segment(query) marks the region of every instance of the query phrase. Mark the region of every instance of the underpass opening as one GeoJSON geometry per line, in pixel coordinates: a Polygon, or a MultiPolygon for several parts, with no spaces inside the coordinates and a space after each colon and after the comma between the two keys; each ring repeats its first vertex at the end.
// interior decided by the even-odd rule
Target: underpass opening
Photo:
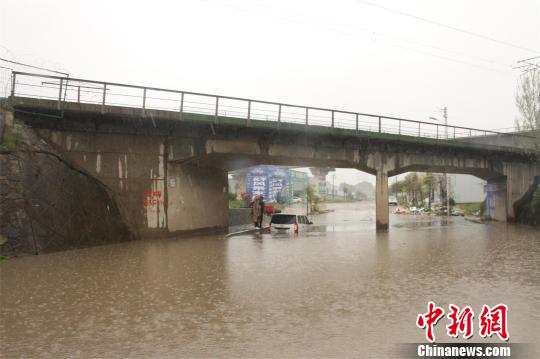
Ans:
{"type": "Polygon", "coordinates": [[[373,226],[375,222],[374,215],[375,181],[374,176],[352,168],[337,168],[325,166],[315,167],[304,167],[291,165],[285,166],[264,163],[232,170],[228,172],[229,221],[230,227],[245,226],[254,226],[253,210],[254,202],[261,197],[265,204],[264,211],[266,215],[263,226],[268,226],[272,213],[293,213],[299,215],[306,215],[316,223],[320,215],[334,211],[338,214],[332,218],[339,220],[339,212],[343,210],[351,211],[362,211],[364,217],[348,224],[358,225],[358,221],[365,225],[373,226]]]}
{"type": "Polygon", "coordinates": [[[502,176],[494,177],[489,175],[487,179],[473,175],[468,171],[460,171],[461,173],[411,171],[392,176],[389,180],[389,204],[392,208],[392,213],[400,215],[435,215],[444,216],[449,214],[457,216],[472,215],[480,217],[489,216],[504,218],[506,212],[505,205],[506,178],[502,176]]]}

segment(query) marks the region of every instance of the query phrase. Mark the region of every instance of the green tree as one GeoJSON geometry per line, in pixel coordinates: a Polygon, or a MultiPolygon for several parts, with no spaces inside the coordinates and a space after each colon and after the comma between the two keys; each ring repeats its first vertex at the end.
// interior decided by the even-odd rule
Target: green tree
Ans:
{"type": "Polygon", "coordinates": [[[344,194],[344,200],[346,201],[352,199],[353,190],[352,186],[344,182],[342,182],[341,184],[340,182],[339,188],[344,194]]]}
{"type": "Polygon", "coordinates": [[[427,191],[428,201],[428,207],[430,211],[431,209],[432,202],[434,198],[435,189],[436,185],[436,180],[432,173],[427,173],[423,178],[422,182],[427,191]]]}
{"type": "Polygon", "coordinates": [[[315,193],[314,189],[309,185],[306,186],[307,207],[307,212],[310,213],[318,212],[319,210],[318,206],[319,200],[317,193],[315,193]]]}
{"type": "Polygon", "coordinates": [[[516,127],[520,130],[529,131],[540,130],[540,69],[537,68],[527,71],[521,76],[517,86],[515,101],[521,116],[516,120],[516,127]]]}
{"type": "Polygon", "coordinates": [[[401,181],[396,181],[392,183],[391,182],[389,189],[390,193],[397,197],[401,192],[400,191],[400,185],[401,181]]]}
{"type": "Polygon", "coordinates": [[[365,200],[367,199],[367,195],[364,193],[360,191],[356,191],[355,194],[355,199],[360,200],[365,200]]]}
{"type": "Polygon", "coordinates": [[[344,196],[345,200],[348,200],[349,198],[350,190],[346,185],[343,189],[344,196]]]}
{"type": "Polygon", "coordinates": [[[397,181],[393,182],[390,186],[390,190],[398,200],[400,203],[404,201],[404,195],[406,192],[406,184],[404,180],[400,180],[402,181],[397,181]]]}
{"type": "Polygon", "coordinates": [[[421,180],[420,182],[419,176],[415,171],[406,175],[405,180],[405,185],[409,200],[412,204],[417,205],[421,199],[422,195],[421,180]]]}

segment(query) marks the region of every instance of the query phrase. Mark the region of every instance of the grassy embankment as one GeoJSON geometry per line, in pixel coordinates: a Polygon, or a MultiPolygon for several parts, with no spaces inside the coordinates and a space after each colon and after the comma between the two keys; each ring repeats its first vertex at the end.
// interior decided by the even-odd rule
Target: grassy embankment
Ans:
{"type": "Polygon", "coordinates": [[[483,212],[485,204],[484,202],[475,202],[473,203],[461,203],[456,205],[458,208],[462,210],[465,214],[466,215],[475,215],[478,213],[481,215],[483,212]]]}

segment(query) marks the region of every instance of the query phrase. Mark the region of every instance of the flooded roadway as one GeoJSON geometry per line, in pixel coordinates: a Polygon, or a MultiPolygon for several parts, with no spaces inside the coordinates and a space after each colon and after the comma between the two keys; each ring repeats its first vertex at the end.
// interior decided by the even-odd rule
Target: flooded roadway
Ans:
{"type": "MultiPolygon", "coordinates": [[[[314,231],[294,238],[255,234],[228,238],[221,235],[182,239],[146,240],[16,259],[1,263],[0,349],[4,358],[137,358],[200,357],[346,357],[377,358],[400,357],[398,343],[424,342],[424,333],[415,326],[416,315],[424,311],[429,299],[446,308],[448,304],[469,305],[479,314],[482,304],[506,303],[509,307],[510,342],[540,343],[540,232],[533,227],[495,223],[485,225],[468,222],[461,218],[442,219],[391,215],[391,227],[387,234],[375,234],[374,208],[372,204],[346,204],[329,213],[314,218],[314,231]]],[[[442,319],[435,331],[438,341],[446,341],[444,324],[442,319]]],[[[482,342],[475,329],[474,342],[482,342]]]]}

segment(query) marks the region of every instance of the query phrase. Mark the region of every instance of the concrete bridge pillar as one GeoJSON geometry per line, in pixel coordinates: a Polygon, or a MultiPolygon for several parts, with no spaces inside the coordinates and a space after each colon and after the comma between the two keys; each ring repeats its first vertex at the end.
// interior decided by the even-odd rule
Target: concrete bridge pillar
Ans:
{"type": "Polygon", "coordinates": [[[530,165],[519,163],[509,163],[505,165],[506,185],[506,217],[508,221],[516,221],[516,210],[521,203],[536,189],[535,180],[540,174],[540,164],[530,165]]]}
{"type": "Polygon", "coordinates": [[[384,231],[388,229],[389,223],[389,215],[388,192],[388,174],[387,170],[381,169],[376,172],[376,229],[379,231],[384,231]]]}
{"type": "Polygon", "coordinates": [[[167,175],[168,183],[167,196],[169,200],[167,216],[167,230],[171,233],[189,230],[212,229],[225,229],[228,224],[228,175],[227,171],[211,168],[200,168],[196,166],[189,166],[170,163],[167,175]]]}
{"type": "Polygon", "coordinates": [[[486,202],[485,215],[490,217],[495,220],[503,222],[507,222],[507,181],[506,177],[500,177],[496,178],[487,180],[486,189],[486,202]]]}

